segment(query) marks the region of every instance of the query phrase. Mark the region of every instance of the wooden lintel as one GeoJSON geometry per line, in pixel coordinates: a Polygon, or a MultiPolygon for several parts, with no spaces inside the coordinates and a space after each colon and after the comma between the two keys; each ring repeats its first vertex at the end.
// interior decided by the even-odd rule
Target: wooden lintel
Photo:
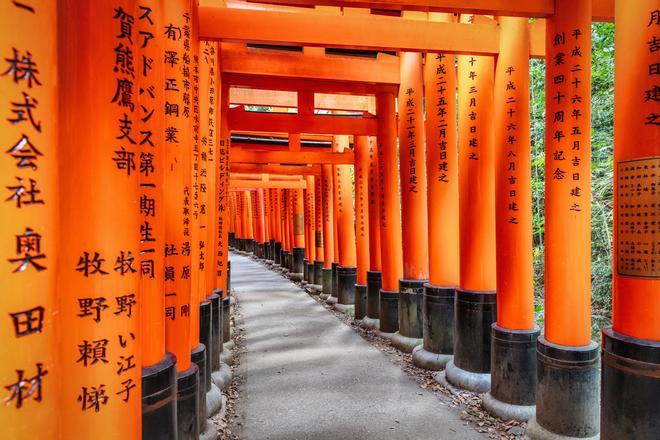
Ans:
{"type": "Polygon", "coordinates": [[[278,77],[295,77],[336,81],[357,82],[380,84],[399,84],[399,71],[398,58],[391,56],[371,59],[302,53],[294,53],[282,51],[271,51],[248,48],[244,45],[223,43],[220,50],[221,60],[220,64],[223,73],[246,74],[254,74],[278,77]]]}
{"type": "Polygon", "coordinates": [[[292,153],[287,151],[248,151],[232,147],[230,150],[230,163],[267,164],[312,164],[316,165],[323,164],[354,164],[354,156],[352,150],[345,151],[340,153],[334,152],[308,152],[304,151],[292,153]]]}
{"type": "Polygon", "coordinates": [[[480,24],[444,23],[412,20],[373,15],[367,17],[360,15],[324,15],[313,13],[296,13],[246,10],[206,6],[200,8],[200,38],[210,40],[288,45],[315,46],[358,49],[423,51],[488,55],[495,55],[499,49],[499,34],[497,27],[480,24]]]}
{"type": "Polygon", "coordinates": [[[374,95],[381,92],[398,93],[398,82],[395,84],[379,84],[364,82],[355,82],[308,78],[304,77],[282,77],[263,75],[258,73],[250,74],[222,73],[222,83],[232,86],[272,90],[295,91],[313,91],[319,93],[356,94],[357,95],[374,95]]]}
{"type": "Polygon", "coordinates": [[[230,179],[230,189],[245,189],[268,188],[306,189],[306,180],[292,181],[274,181],[270,180],[266,181],[262,180],[252,180],[230,179]]]}
{"type": "MultiPolygon", "coordinates": [[[[267,106],[280,107],[288,107],[292,108],[298,105],[296,92],[289,91],[269,90],[231,87],[230,90],[230,104],[267,106]]],[[[314,94],[314,102],[313,107],[317,109],[332,110],[361,111],[369,111],[369,96],[326,94],[314,94]]]]}
{"type": "Polygon", "coordinates": [[[307,166],[305,165],[281,165],[259,164],[235,163],[231,162],[230,165],[230,173],[250,173],[261,174],[284,175],[289,175],[293,176],[300,175],[306,175],[321,176],[321,169],[320,165],[307,166]]]}
{"type": "Polygon", "coordinates": [[[377,119],[373,117],[358,117],[327,115],[302,115],[290,113],[265,113],[245,111],[242,107],[234,107],[227,112],[229,130],[250,131],[264,131],[286,133],[310,133],[319,134],[376,136],[377,132],[377,119]]]}
{"type": "MultiPolygon", "coordinates": [[[[274,5],[301,6],[319,5],[358,8],[366,8],[390,10],[412,10],[432,12],[446,12],[506,16],[515,16],[541,18],[546,18],[554,15],[554,0],[420,0],[276,0],[266,0],[262,2],[274,5]]],[[[593,6],[593,21],[614,21],[614,0],[592,0],[593,6]]]]}

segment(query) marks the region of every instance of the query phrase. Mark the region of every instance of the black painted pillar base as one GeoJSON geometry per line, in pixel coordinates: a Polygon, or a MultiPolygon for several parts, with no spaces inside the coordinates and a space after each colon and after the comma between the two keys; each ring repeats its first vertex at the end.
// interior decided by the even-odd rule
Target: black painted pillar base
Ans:
{"type": "Polygon", "coordinates": [[[227,267],[226,286],[226,290],[228,297],[231,293],[231,261],[227,260],[227,267]]]}
{"type": "Polygon", "coordinates": [[[379,307],[380,313],[378,335],[384,338],[389,339],[399,330],[398,309],[399,295],[399,291],[389,291],[382,289],[379,292],[379,307]]]}
{"type": "Polygon", "coordinates": [[[274,263],[281,266],[282,263],[281,258],[281,242],[274,242],[273,245],[273,251],[274,263]]]}
{"type": "Polygon", "coordinates": [[[224,345],[231,341],[230,324],[230,315],[231,299],[229,295],[221,300],[222,308],[222,325],[223,347],[224,351],[224,345]]]}
{"type": "Polygon", "coordinates": [[[199,371],[198,382],[198,428],[200,433],[204,431],[206,426],[206,383],[207,379],[206,348],[201,342],[191,353],[191,362],[197,365],[199,371]]]}
{"type": "Polygon", "coordinates": [[[305,247],[294,247],[292,255],[292,264],[290,278],[294,281],[301,281],[303,278],[304,265],[305,255],[305,247]]]}
{"type": "Polygon", "coordinates": [[[165,357],[155,365],[142,369],[142,439],[152,439],[177,440],[177,403],[176,358],[170,353],[166,353],[165,357]]]}
{"type": "Polygon", "coordinates": [[[334,308],[343,313],[350,314],[354,311],[355,295],[355,287],[357,268],[353,266],[344,267],[339,265],[337,268],[337,301],[334,305],[334,308]]]}
{"type": "Polygon", "coordinates": [[[200,411],[199,400],[199,371],[197,365],[193,362],[188,369],[177,374],[177,440],[198,440],[199,434],[199,415],[200,411]]]}
{"type": "Polygon", "coordinates": [[[339,262],[332,262],[331,266],[332,270],[332,289],[331,296],[326,300],[328,304],[333,304],[337,303],[338,299],[338,288],[337,269],[339,266],[339,262]]]}
{"type": "Polygon", "coordinates": [[[308,284],[311,285],[315,284],[315,272],[314,263],[312,262],[307,261],[306,265],[307,281],[308,284]]]}
{"type": "Polygon", "coordinates": [[[312,284],[314,284],[318,286],[322,286],[323,284],[323,266],[324,262],[321,260],[315,260],[313,264],[314,264],[314,280],[312,284]]]}
{"type": "Polygon", "coordinates": [[[282,250],[282,262],[283,260],[282,266],[282,270],[285,274],[286,273],[290,272],[291,264],[291,257],[290,253],[286,250],[282,250]]]}
{"type": "Polygon", "coordinates": [[[367,271],[367,289],[367,294],[365,315],[362,319],[361,326],[368,329],[379,329],[380,290],[382,287],[382,271],[367,271]]]}
{"type": "Polygon", "coordinates": [[[233,248],[235,248],[236,247],[235,232],[229,232],[228,235],[228,247],[233,248]]]}
{"type": "Polygon", "coordinates": [[[353,266],[343,267],[345,266],[337,266],[337,295],[339,304],[352,305],[355,303],[355,285],[357,272],[357,268],[353,266]]]}
{"type": "Polygon", "coordinates": [[[203,388],[206,392],[210,391],[212,382],[211,380],[212,352],[211,348],[213,339],[212,338],[212,302],[207,300],[200,303],[199,331],[200,347],[202,344],[205,348],[205,357],[206,357],[204,377],[203,382],[204,386],[203,388]]]}
{"type": "Polygon", "coordinates": [[[631,438],[646,440],[657,439],[660,433],[660,342],[629,337],[616,332],[611,328],[605,328],[602,333],[602,351],[601,438],[605,440],[624,438],[631,438]]]}
{"type": "Polygon", "coordinates": [[[491,360],[491,326],[496,320],[496,293],[492,291],[477,291],[457,289],[455,307],[455,324],[454,357],[446,366],[446,380],[454,386],[479,393],[484,393],[490,390],[491,382],[490,372],[491,360]]]}
{"type": "Polygon", "coordinates": [[[219,357],[222,350],[222,326],[221,303],[222,289],[215,289],[212,295],[210,295],[206,298],[211,302],[211,330],[212,342],[210,343],[211,363],[211,371],[218,371],[220,367],[220,362],[219,357]]]}
{"type": "Polygon", "coordinates": [[[274,247],[275,241],[273,240],[269,240],[266,244],[266,260],[272,264],[274,261],[274,247]]]}
{"type": "Polygon", "coordinates": [[[309,283],[309,273],[308,268],[309,264],[307,258],[303,258],[302,269],[302,278],[301,282],[304,286],[305,285],[309,283]]]}
{"type": "Polygon", "coordinates": [[[258,257],[263,260],[266,259],[266,249],[267,243],[258,243],[258,257]]]}
{"type": "Polygon", "coordinates": [[[540,332],[538,328],[531,330],[512,330],[500,327],[496,323],[492,325],[491,360],[491,391],[484,395],[482,402],[485,409],[492,414],[504,420],[514,420],[525,422],[534,416],[535,408],[537,377],[536,372],[537,368],[536,343],[540,332]]]}
{"type": "Polygon", "coordinates": [[[529,421],[526,432],[527,437],[533,440],[540,439],[586,438],[591,439],[599,439],[600,394],[599,356],[600,349],[597,343],[593,342],[586,346],[561,346],[547,341],[543,336],[539,336],[537,342],[537,377],[536,416],[529,421]]]}
{"type": "Polygon", "coordinates": [[[391,341],[393,346],[407,353],[411,353],[414,348],[422,344],[422,311],[424,284],[426,284],[426,280],[413,280],[401,279],[399,282],[399,289],[400,293],[398,307],[399,331],[392,336],[391,341]]]}
{"type": "Polygon", "coordinates": [[[355,284],[354,288],[355,292],[355,298],[354,319],[358,320],[362,320],[366,316],[367,300],[367,284],[355,284]]]}
{"type": "Polygon", "coordinates": [[[333,272],[331,268],[322,268],[322,294],[319,296],[324,300],[328,298],[332,295],[332,286],[333,272]]]}
{"type": "Polygon", "coordinates": [[[412,361],[416,366],[430,370],[437,371],[444,369],[447,363],[453,358],[455,301],[455,288],[435,286],[427,283],[424,287],[423,302],[423,344],[413,349],[412,361]]]}

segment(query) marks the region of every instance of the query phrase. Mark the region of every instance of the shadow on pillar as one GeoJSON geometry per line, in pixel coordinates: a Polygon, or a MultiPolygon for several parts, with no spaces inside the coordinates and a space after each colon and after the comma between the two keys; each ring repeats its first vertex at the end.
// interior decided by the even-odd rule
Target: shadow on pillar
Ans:
{"type": "Polygon", "coordinates": [[[446,365],[453,357],[454,336],[455,296],[455,287],[439,287],[426,283],[424,287],[423,302],[423,343],[413,350],[412,361],[416,366],[430,370],[438,371],[444,369],[446,365]]]}
{"type": "Polygon", "coordinates": [[[415,347],[422,344],[422,312],[424,285],[427,280],[413,280],[401,279],[399,282],[399,295],[398,310],[399,330],[392,336],[391,341],[392,345],[404,352],[411,353],[415,347]]]}
{"type": "Polygon", "coordinates": [[[484,396],[482,401],[484,408],[492,414],[504,420],[514,420],[525,422],[534,416],[537,384],[537,367],[536,344],[540,331],[536,327],[532,330],[511,330],[492,324],[491,356],[491,391],[484,396]]]}
{"type": "Polygon", "coordinates": [[[177,402],[176,359],[171,353],[166,353],[165,357],[157,364],[142,369],[142,439],[152,439],[176,440],[177,436],[177,402]]]}
{"type": "Polygon", "coordinates": [[[377,335],[386,339],[390,339],[399,329],[398,311],[399,293],[398,291],[388,291],[380,288],[379,295],[379,312],[380,316],[379,321],[379,328],[377,331],[377,335]]]}
{"type": "Polygon", "coordinates": [[[334,305],[334,308],[339,311],[346,314],[352,314],[354,310],[355,298],[355,286],[357,271],[356,267],[352,266],[344,267],[339,265],[336,270],[337,276],[337,301],[334,305]]]}
{"type": "Polygon", "coordinates": [[[177,374],[177,434],[176,438],[179,440],[198,440],[199,434],[199,371],[197,365],[193,362],[188,369],[177,374]]]}
{"type": "Polygon", "coordinates": [[[592,341],[589,345],[574,347],[557,345],[546,340],[543,336],[539,336],[537,342],[537,375],[536,416],[529,421],[526,432],[527,437],[533,440],[550,439],[577,438],[599,439],[600,385],[599,365],[600,349],[598,344],[592,341]]]}
{"type": "Polygon", "coordinates": [[[491,365],[491,326],[497,320],[496,295],[495,291],[476,291],[456,289],[455,318],[454,358],[446,364],[445,371],[437,374],[435,379],[444,385],[451,385],[478,393],[489,392],[491,385],[490,369],[491,365]]]}
{"type": "Polygon", "coordinates": [[[367,292],[366,307],[365,315],[362,319],[361,326],[368,329],[379,329],[380,303],[380,290],[382,287],[382,271],[367,271],[367,283],[366,288],[367,292]]]}
{"type": "Polygon", "coordinates": [[[657,439],[660,433],[660,341],[644,340],[623,335],[607,328],[602,331],[602,351],[601,438],[605,440],[624,438],[633,438],[643,440],[657,439]]]}

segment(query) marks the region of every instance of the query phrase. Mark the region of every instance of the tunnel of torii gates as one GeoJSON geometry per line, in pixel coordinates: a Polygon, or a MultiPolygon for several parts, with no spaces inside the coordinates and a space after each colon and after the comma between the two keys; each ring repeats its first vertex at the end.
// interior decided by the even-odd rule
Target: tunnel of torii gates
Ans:
{"type": "Polygon", "coordinates": [[[13,0],[0,5],[2,28],[0,80],[2,107],[1,306],[0,418],[3,438],[194,438],[211,436],[209,417],[223,405],[221,391],[230,382],[230,270],[227,247],[253,254],[387,338],[422,367],[439,371],[437,381],[483,394],[483,407],[500,418],[526,421],[529,438],[657,439],[660,428],[660,286],[659,233],[660,110],[658,106],[660,6],[656,0],[317,0],[268,0],[269,5],[239,1],[153,0],[13,0]],[[615,21],[613,297],[613,321],[598,345],[590,337],[590,84],[592,21],[615,21]],[[543,331],[535,324],[532,263],[529,57],[546,59],[545,271],[543,331]]]}

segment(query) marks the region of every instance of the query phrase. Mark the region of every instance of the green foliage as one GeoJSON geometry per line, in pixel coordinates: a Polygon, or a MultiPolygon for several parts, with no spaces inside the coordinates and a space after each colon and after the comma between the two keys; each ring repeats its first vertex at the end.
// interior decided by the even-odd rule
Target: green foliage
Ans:
{"type": "MultiPolygon", "coordinates": [[[[593,23],[592,31],[592,171],[592,301],[597,328],[608,322],[611,313],[612,221],[613,180],[613,122],[614,100],[614,23],[593,23]]],[[[541,302],[543,293],[544,178],[545,146],[545,62],[541,60],[530,60],[531,106],[533,223],[535,281],[537,302],[541,302]]]]}

